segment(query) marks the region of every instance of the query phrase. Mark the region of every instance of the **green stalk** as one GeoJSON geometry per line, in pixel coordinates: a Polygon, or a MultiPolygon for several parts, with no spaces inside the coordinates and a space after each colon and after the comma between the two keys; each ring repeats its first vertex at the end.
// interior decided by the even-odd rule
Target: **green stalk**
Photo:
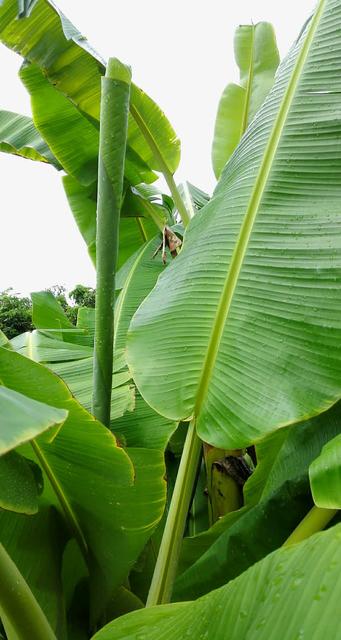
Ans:
{"type": "MultiPolygon", "coordinates": [[[[146,604],[147,607],[169,602],[171,597],[187,518],[191,500],[194,493],[196,480],[201,456],[202,444],[196,433],[194,418],[190,423],[186,437],[173,493],[160,547],[146,604]]],[[[129,105],[131,112],[144,135],[159,163],[185,227],[189,224],[190,217],[178,191],[172,176],[151,134],[133,105],[129,105]]]]}
{"type": "Polygon", "coordinates": [[[283,544],[284,547],[301,542],[315,533],[323,530],[336,514],[338,510],[336,509],[331,509],[321,508],[314,506],[303,519],[283,544]]]}
{"type": "Polygon", "coordinates": [[[145,121],[141,116],[139,112],[133,104],[130,104],[130,112],[145,138],[157,162],[169,188],[171,194],[175,205],[179,212],[184,226],[187,226],[190,221],[190,216],[183,201],[175,183],[172,172],[170,171],[159,147],[145,121]]]}
{"type": "Polygon", "coordinates": [[[116,59],[109,59],[106,74],[102,81],[99,158],[96,252],[96,269],[97,273],[96,292],[94,356],[92,410],[95,417],[109,428],[110,422],[110,414],[113,360],[114,308],[115,280],[119,241],[119,226],[122,197],[129,109],[131,70],[116,59]]]}
{"type": "Polygon", "coordinates": [[[189,426],[180,463],[175,485],[164,531],[146,605],[148,607],[169,602],[171,597],[179,557],[187,518],[201,456],[201,442],[196,433],[195,423],[193,419],[189,426]]]}
{"type": "Polygon", "coordinates": [[[25,580],[1,543],[0,544],[0,613],[4,620],[5,626],[7,621],[16,640],[56,640],[56,637],[36,599],[25,580]]]}

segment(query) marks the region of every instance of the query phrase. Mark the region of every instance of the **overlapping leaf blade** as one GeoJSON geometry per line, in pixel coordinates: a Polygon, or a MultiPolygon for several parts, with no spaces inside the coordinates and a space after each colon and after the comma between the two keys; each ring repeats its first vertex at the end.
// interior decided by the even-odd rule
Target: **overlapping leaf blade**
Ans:
{"type": "MultiPolygon", "coordinates": [[[[165,498],[164,465],[162,452],[145,449],[131,450],[131,456],[117,445],[114,436],[81,407],[71,395],[64,383],[46,368],[6,349],[1,349],[0,368],[0,377],[7,386],[27,395],[34,400],[53,402],[56,407],[66,408],[69,412],[68,417],[52,444],[38,439],[40,449],[48,465],[57,479],[89,549],[88,566],[91,575],[92,611],[95,617],[103,609],[114,590],[124,579],[162,515],[165,498]],[[118,557],[117,548],[121,550],[118,557]]],[[[36,458],[25,446],[25,456],[36,458]]],[[[51,497],[51,490],[47,490],[47,496],[51,497]]],[[[54,497],[53,504],[59,504],[54,497]]]]}
{"type": "Polygon", "coordinates": [[[94,636],[93,640],[130,640],[144,634],[150,640],[170,640],[175,637],[191,636],[210,640],[227,637],[231,640],[250,637],[262,640],[279,637],[283,640],[306,637],[317,640],[327,637],[337,638],[341,632],[340,618],[337,614],[341,588],[341,560],[339,549],[341,534],[341,524],[325,532],[318,534],[301,544],[274,552],[229,584],[193,602],[160,606],[132,613],[108,625],[94,636]]]}
{"type": "MultiPolygon", "coordinates": [[[[11,340],[11,345],[15,351],[38,362],[48,363],[55,362],[77,361],[83,359],[88,359],[92,354],[92,348],[88,346],[84,345],[75,344],[58,339],[58,330],[55,334],[53,331],[47,332],[34,331],[32,332],[26,332],[16,337],[11,340]]],[[[75,331],[78,337],[77,331],[75,331]]]]}
{"type": "Polygon", "coordinates": [[[252,505],[270,496],[274,491],[278,490],[282,483],[287,480],[298,480],[302,474],[307,475],[309,466],[319,454],[328,441],[332,439],[341,432],[341,404],[337,403],[327,411],[312,419],[276,432],[263,441],[257,448],[258,465],[244,487],[245,504],[252,505]]]}
{"type": "Polygon", "coordinates": [[[312,500],[309,484],[308,472],[310,463],[320,451],[323,445],[340,432],[341,407],[339,402],[328,411],[315,418],[303,423],[277,431],[257,447],[258,464],[243,489],[245,507],[222,518],[210,529],[197,536],[184,539],[179,569],[179,576],[175,585],[174,600],[198,597],[210,589],[217,588],[245,570],[255,562],[282,544],[311,508],[312,500]]]}
{"type": "MultiPolygon", "coordinates": [[[[85,117],[98,126],[100,109],[100,80],[105,71],[105,63],[81,34],[50,0],[37,0],[28,18],[17,21],[17,0],[5,0],[0,7],[0,40],[10,48],[21,54],[26,60],[38,66],[44,73],[46,77],[85,117]],[[46,41],[50,42],[48,48],[44,45],[46,41]]],[[[148,121],[153,137],[163,143],[163,150],[169,168],[174,172],[179,162],[179,142],[169,122],[159,107],[152,101],[150,97],[134,85],[132,100],[144,118],[148,121]]],[[[130,164],[127,173],[135,184],[143,181],[152,182],[156,177],[152,170],[158,167],[150,148],[135,121],[131,117],[129,123],[127,156],[130,164]]]]}
{"type": "Polygon", "coordinates": [[[31,398],[10,388],[4,386],[0,386],[0,456],[22,444],[38,436],[45,431],[63,423],[66,419],[68,414],[66,410],[51,406],[47,403],[34,400],[31,398]]]}
{"type": "Polygon", "coordinates": [[[36,64],[26,64],[21,67],[20,76],[31,97],[31,104],[34,124],[49,146],[65,171],[79,180],[83,184],[87,185],[97,181],[97,176],[99,134],[98,130],[89,120],[84,117],[73,103],[68,98],[49,82],[41,68],[36,64]]]}
{"type": "MultiPolygon", "coordinates": [[[[115,313],[115,321],[114,344],[115,352],[125,348],[128,328],[132,317],[141,302],[149,293],[155,284],[159,275],[164,271],[165,267],[162,262],[161,255],[155,253],[160,244],[160,237],[156,236],[146,244],[136,256],[130,267],[123,287],[117,299],[115,313]]],[[[122,417],[112,422],[112,431],[129,446],[164,450],[170,437],[176,426],[175,422],[164,418],[155,412],[143,399],[135,389],[136,399],[136,404],[133,412],[125,412],[122,417]]]]}
{"type": "Polygon", "coordinates": [[[313,415],[330,406],[340,396],[339,371],[341,357],[340,214],[341,190],[339,177],[340,147],[329,142],[340,137],[341,82],[335,70],[341,55],[341,38],[334,28],[335,21],[341,14],[341,6],[337,0],[322,0],[314,17],[281,66],[274,87],[227,166],[211,201],[192,220],[186,232],[184,246],[178,258],[159,279],[155,288],[134,316],[128,338],[128,361],[138,388],[149,404],[164,416],[179,420],[195,415],[198,433],[202,439],[222,448],[238,448],[256,441],[275,429],[313,415]]]}
{"type": "Polygon", "coordinates": [[[58,161],[53,155],[49,148],[36,129],[30,117],[7,111],[0,111],[0,150],[4,152],[9,153],[33,160],[53,164],[56,168],[60,168],[58,161]]]}
{"type": "Polygon", "coordinates": [[[38,497],[42,484],[41,472],[38,466],[33,464],[15,451],[12,451],[0,457],[0,508],[18,513],[24,513],[30,515],[38,512],[38,497]]]}
{"type": "MultiPolygon", "coordinates": [[[[162,207],[158,204],[147,203],[138,193],[134,193],[128,188],[123,202],[120,223],[120,244],[118,260],[119,268],[145,241],[154,237],[157,227],[151,218],[147,218],[150,206],[156,218],[162,219],[162,207]]],[[[85,186],[69,175],[63,178],[63,184],[70,207],[78,227],[87,245],[89,254],[94,264],[96,253],[96,209],[97,183],[85,186]]]]}

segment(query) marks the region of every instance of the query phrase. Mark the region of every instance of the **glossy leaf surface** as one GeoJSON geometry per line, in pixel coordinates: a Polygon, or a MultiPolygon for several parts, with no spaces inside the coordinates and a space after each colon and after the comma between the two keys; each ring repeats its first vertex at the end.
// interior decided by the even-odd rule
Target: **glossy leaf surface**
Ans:
{"type": "MultiPolygon", "coordinates": [[[[2,455],[15,448],[21,444],[31,440],[50,428],[63,423],[66,419],[68,414],[66,410],[50,406],[44,402],[38,402],[29,397],[10,388],[4,386],[0,386],[0,454],[2,455]]],[[[3,357],[3,353],[11,353],[1,348],[0,361],[3,357]]]]}
{"type": "Polygon", "coordinates": [[[7,111],[0,111],[0,150],[4,152],[20,156],[29,159],[52,164],[57,168],[61,168],[59,164],[49,148],[36,129],[31,118],[15,113],[7,111]]]}
{"type": "MultiPolygon", "coordinates": [[[[105,71],[105,63],[78,30],[55,5],[47,0],[37,0],[28,18],[17,20],[18,0],[5,0],[0,6],[0,40],[28,61],[34,64],[42,70],[51,84],[74,105],[79,112],[86,115],[84,125],[92,123],[98,127],[100,108],[100,83],[105,71]],[[50,46],[44,46],[47,40],[50,46]]],[[[179,142],[166,116],[150,97],[134,85],[134,95],[132,100],[141,114],[148,121],[152,136],[162,144],[167,164],[174,173],[180,158],[179,142]]],[[[151,168],[157,168],[157,164],[148,144],[134,120],[130,116],[129,123],[127,159],[127,178],[135,184],[139,182],[152,182],[156,177],[151,168]]],[[[75,161],[84,162],[81,156],[75,161]]],[[[86,155],[88,151],[83,146],[83,150],[86,155]]],[[[69,152],[74,155],[74,150],[69,152]]]]}
{"type": "Polygon", "coordinates": [[[331,509],[341,509],[341,435],[339,434],[324,446],[320,455],[312,463],[309,470],[310,479],[312,492],[315,504],[320,507],[331,509]]]}
{"type": "Polygon", "coordinates": [[[341,588],[340,570],[341,560],[339,549],[341,534],[341,524],[325,532],[316,535],[301,544],[274,552],[227,585],[193,602],[154,607],[140,612],[134,612],[108,625],[94,636],[94,640],[132,640],[144,635],[150,640],[167,640],[188,635],[209,640],[227,637],[231,640],[256,636],[260,640],[279,637],[283,640],[304,637],[319,640],[326,637],[337,638],[341,632],[341,622],[337,614],[341,588]]]}
{"type": "Polygon", "coordinates": [[[330,139],[340,135],[340,121],[334,118],[335,110],[340,109],[341,82],[335,75],[335,64],[341,54],[341,41],[333,26],[341,11],[340,3],[335,0],[320,1],[314,16],[280,68],[275,85],[226,168],[211,200],[192,220],[186,231],[183,249],[134,316],[128,336],[128,361],[138,388],[147,402],[162,415],[175,420],[187,419],[194,415],[199,437],[217,447],[235,449],[257,441],[277,428],[305,419],[327,408],[340,397],[339,374],[341,355],[340,216],[341,188],[338,173],[341,149],[330,144],[330,139]]]}
{"type": "Polygon", "coordinates": [[[38,512],[38,496],[39,492],[38,481],[39,477],[40,489],[42,489],[42,481],[41,472],[38,466],[32,463],[14,451],[10,452],[0,457],[0,508],[19,513],[24,513],[30,515],[38,512]]]}

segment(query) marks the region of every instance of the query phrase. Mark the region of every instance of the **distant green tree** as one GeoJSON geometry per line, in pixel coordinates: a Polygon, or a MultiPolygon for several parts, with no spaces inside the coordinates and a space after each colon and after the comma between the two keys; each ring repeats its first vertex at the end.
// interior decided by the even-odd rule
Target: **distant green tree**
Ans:
{"type": "Polygon", "coordinates": [[[77,284],[75,288],[69,293],[69,297],[73,300],[78,307],[88,307],[95,308],[95,296],[96,292],[95,289],[79,284],[77,284]]]}
{"type": "MultiPolygon", "coordinates": [[[[30,298],[26,297],[21,297],[10,288],[0,293],[0,330],[10,339],[20,334],[34,329],[32,322],[32,304],[30,298]]],[[[78,310],[81,307],[95,307],[95,289],[79,284],[68,294],[75,305],[70,305],[67,300],[67,294],[65,286],[55,285],[45,290],[51,292],[62,307],[71,322],[76,326],[78,310]]]]}
{"type": "Polygon", "coordinates": [[[0,328],[9,340],[10,339],[24,332],[33,330],[32,317],[32,309],[31,300],[26,297],[19,297],[18,294],[14,293],[12,288],[10,288],[0,293],[0,328]]]}

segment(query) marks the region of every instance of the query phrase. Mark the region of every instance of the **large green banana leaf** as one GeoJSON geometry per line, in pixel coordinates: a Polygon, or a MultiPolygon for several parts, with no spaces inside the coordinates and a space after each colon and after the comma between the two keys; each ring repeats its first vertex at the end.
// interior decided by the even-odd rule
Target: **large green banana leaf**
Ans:
{"type": "Polygon", "coordinates": [[[215,640],[227,638],[231,640],[249,639],[266,640],[272,639],[291,640],[318,640],[339,638],[341,633],[341,620],[338,614],[341,591],[341,558],[340,551],[341,525],[337,525],[326,532],[320,533],[301,544],[274,552],[227,585],[193,602],[159,606],[131,613],[109,624],[94,636],[92,640],[135,640],[142,637],[151,640],[170,640],[189,637],[215,640]]]}
{"type": "MultiPolygon", "coordinates": [[[[38,331],[27,332],[18,336],[11,341],[12,347],[19,353],[37,362],[45,364],[62,378],[78,401],[82,404],[84,408],[90,411],[91,407],[93,372],[93,341],[90,336],[83,336],[82,332],[86,330],[86,323],[83,319],[83,327],[74,327],[68,320],[61,306],[50,292],[43,291],[32,293],[32,313],[34,324],[42,330],[38,331]],[[83,344],[85,338],[90,339],[90,344],[83,344]]],[[[133,411],[135,404],[135,391],[121,350],[115,355],[114,372],[112,379],[111,416],[113,420],[120,417],[127,411],[133,411]]]]}
{"type": "Polygon", "coordinates": [[[19,353],[36,361],[45,363],[52,362],[60,362],[73,361],[90,358],[93,351],[91,347],[83,345],[75,344],[58,339],[58,332],[47,332],[34,331],[32,332],[26,332],[12,339],[10,343],[13,349],[19,353]]]}
{"type": "Polygon", "coordinates": [[[183,248],[178,257],[160,277],[156,286],[134,316],[128,336],[128,362],[139,390],[147,402],[162,415],[175,420],[195,418],[198,435],[204,440],[220,448],[238,448],[259,440],[271,431],[324,411],[340,397],[341,325],[340,317],[341,299],[341,185],[339,173],[341,147],[333,142],[341,137],[341,78],[336,71],[341,54],[341,34],[333,26],[341,17],[341,0],[320,0],[314,16],[281,65],[273,88],[227,166],[211,200],[191,221],[186,231],[183,248]]]}
{"type": "MultiPolygon", "coordinates": [[[[48,367],[64,380],[72,393],[86,410],[90,411],[92,402],[93,376],[93,356],[89,358],[55,363],[51,362],[47,362],[48,367]]],[[[113,373],[112,380],[111,407],[111,420],[115,420],[125,414],[125,412],[132,412],[135,407],[135,389],[131,379],[131,375],[126,366],[125,360],[121,358],[122,351],[117,354],[116,366],[119,369],[113,373]]],[[[56,348],[58,351],[58,345],[56,344],[56,348]]]]}
{"type": "Polygon", "coordinates": [[[74,104],[62,93],[55,88],[47,79],[42,69],[36,64],[25,63],[21,68],[20,77],[31,97],[31,104],[33,119],[35,126],[54,154],[65,171],[76,178],[81,183],[87,185],[97,181],[99,135],[98,128],[82,115],[74,104]]]}
{"type": "MultiPolygon", "coordinates": [[[[33,455],[28,444],[21,447],[20,452],[41,465],[45,473],[45,496],[54,504],[59,504],[51,494],[48,481],[54,478],[52,486],[64,505],[62,512],[85,553],[89,572],[92,597],[92,609],[94,617],[103,609],[115,590],[123,581],[146,543],[162,514],[165,499],[164,465],[162,452],[145,449],[132,449],[127,452],[117,445],[113,435],[84,410],[72,396],[64,383],[45,367],[7,349],[0,349],[0,378],[8,388],[24,394],[33,400],[48,403],[69,411],[68,417],[51,444],[38,437],[33,455]]],[[[7,518],[17,516],[6,511],[7,518]]]]}
{"type": "MultiPolygon", "coordinates": [[[[63,183],[77,223],[87,245],[91,259],[95,262],[95,237],[100,94],[101,78],[105,71],[104,63],[79,32],[49,0],[37,0],[28,18],[17,20],[17,0],[5,0],[0,6],[0,40],[25,58],[20,75],[31,96],[34,125],[56,158],[56,162],[69,174],[63,183]]],[[[137,87],[132,84],[131,103],[135,117],[130,114],[125,166],[126,188],[143,182],[152,183],[157,177],[153,170],[165,169],[170,173],[174,173],[180,161],[180,143],[166,116],[150,97],[137,87]],[[158,150],[156,155],[151,149],[150,144],[158,150]]],[[[155,225],[148,220],[147,225],[133,218],[143,214],[128,212],[134,195],[127,204],[124,200],[120,226],[120,246],[119,267],[145,241],[155,235],[155,225]],[[133,219],[125,220],[125,215],[131,215],[133,219]],[[154,230],[149,233],[150,224],[154,230]]]]}
{"type": "MultiPolygon", "coordinates": [[[[40,67],[47,79],[90,121],[99,127],[100,99],[100,80],[105,71],[105,63],[80,33],[52,2],[45,0],[38,0],[30,13],[29,18],[17,20],[17,0],[4,0],[0,7],[0,41],[21,55],[28,61],[40,67]],[[49,46],[44,46],[47,41],[49,46]]],[[[176,169],[180,159],[180,145],[174,131],[162,111],[143,91],[133,84],[131,101],[148,127],[153,138],[162,151],[166,163],[172,174],[176,169]]],[[[159,170],[159,165],[135,120],[130,115],[127,147],[127,153],[137,173],[142,164],[149,169],[149,177],[141,176],[137,182],[153,181],[156,177],[152,170],[159,170]]]]}
{"type": "Polygon", "coordinates": [[[131,266],[123,288],[120,293],[117,299],[115,311],[115,321],[114,344],[115,350],[125,348],[127,334],[131,318],[141,303],[153,288],[160,274],[164,271],[165,267],[162,262],[161,253],[155,254],[161,242],[161,237],[157,236],[144,245],[131,266]]]}
{"type": "MultiPolygon", "coordinates": [[[[77,313],[77,327],[72,324],[58,299],[49,291],[31,292],[32,306],[32,321],[37,330],[41,330],[41,334],[35,334],[35,338],[43,338],[44,334],[47,338],[55,339],[73,344],[76,356],[77,345],[81,347],[87,347],[83,351],[84,357],[92,355],[93,339],[94,319],[94,309],[83,307],[81,314],[77,313]],[[91,328],[88,324],[88,321],[91,316],[91,328]],[[82,319],[80,323],[78,319],[79,314],[82,319]]],[[[32,358],[39,361],[44,361],[43,357],[32,358]]],[[[59,346],[63,349],[63,344],[59,346]]]]}
{"type": "Polygon", "coordinates": [[[212,162],[215,175],[218,180],[224,167],[248,126],[268,94],[273,84],[275,73],[279,63],[279,57],[274,30],[270,23],[261,22],[254,25],[242,25],[237,28],[234,40],[234,48],[236,61],[240,72],[240,84],[229,83],[225,88],[219,103],[212,147],[212,162]]]}
{"type": "Polygon", "coordinates": [[[59,169],[61,168],[57,160],[53,155],[49,148],[36,129],[31,119],[26,116],[7,111],[0,111],[0,150],[4,152],[16,155],[33,160],[49,163],[59,169]]]}
{"type": "Polygon", "coordinates": [[[55,329],[57,333],[56,337],[60,337],[62,340],[65,334],[58,330],[74,330],[74,326],[67,317],[64,310],[59,303],[54,295],[49,291],[41,291],[31,293],[32,305],[32,321],[36,329],[55,329]]]}
{"type": "Polygon", "coordinates": [[[310,479],[312,492],[315,504],[320,507],[330,509],[341,509],[341,434],[339,434],[324,446],[321,453],[312,463],[309,470],[310,479]]]}
{"type": "MultiPolygon", "coordinates": [[[[97,181],[97,173],[99,138],[99,134],[97,122],[91,121],[84,116],[71,101],[50,82],[38,64],[31,64],[25,63],[20,70],[20,77],[31,97],[31,103],[33,118],[35,126],[43,137],[65,171],[76,178],[81,184],[88,185],[97,181]]],[[[149,181],[154,178],[148,165],[132,150],[128,149],[125,166],[125,177],[132,184],[136,184],[144,180],[149,181]]]]}
{"type": "MultiPolygon", "coordinates": [[[[153,411],[137,392],[131,380],[131,375],[126,366],[124,354],[126,335],[132,315],[155,284],[159,274],[165,269],[160,254],[153,256],[162,238],[156,237],[144,245],[132,264],[124,286],[117,300],[115,318],[115,352],[114,369],[112,381],[111,416],[111,428],[124,446],[156,449],[162,452],[176,426],[175,422],[164,418],[153,411]]],[[[32,293],[34,323],[40,330],[18,336],[11,341],[12,346],[20,353],[38,362],[42,362],[63,379],[73,394],[86,410],[91,410],[93,369],[92,346],[82,345],[84,338],[80,331],[92,332],[94,318],[93,309],[80,309],[77,328],[69,329],[69,323],[60,305],[52,294],[48,292],[32,293]]]]}

